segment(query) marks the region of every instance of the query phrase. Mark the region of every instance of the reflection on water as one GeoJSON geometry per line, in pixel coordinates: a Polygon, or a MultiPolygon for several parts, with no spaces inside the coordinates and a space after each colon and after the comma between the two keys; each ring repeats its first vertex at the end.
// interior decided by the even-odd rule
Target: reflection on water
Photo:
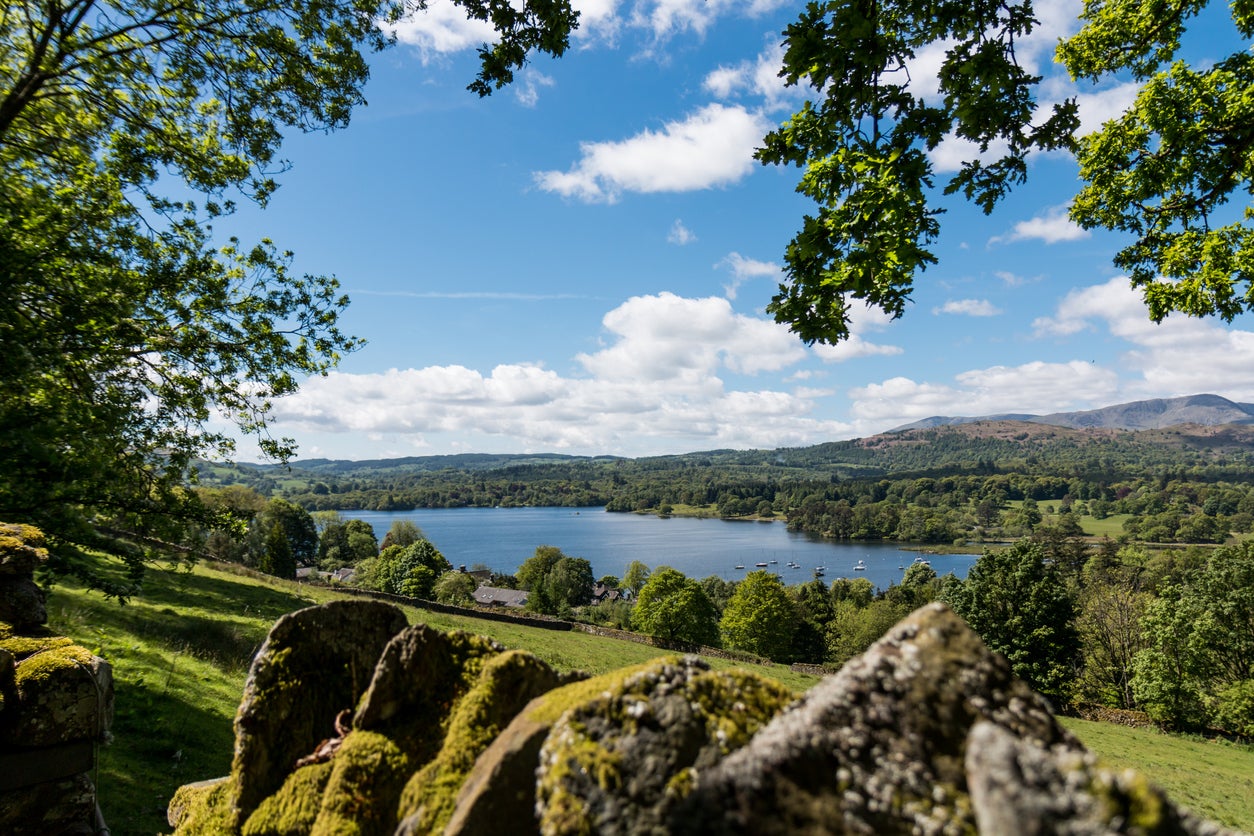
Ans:
{"type": "MultiPolygon", "coordinates": [[[[422,509],[398,512],[343,511],[342,516],[369,521],[380,541],[395,520],[409,520],[419,527],[454,566],[482,564],[496,571],[511,573],[541,545],[557,546],[567,555],[589,559],[596,577],[609,574],[621,577],[629,563],[637,559],[650,567],[668,565],[695,579],[713,575],[732,580],[760,567],[779,574],[787,585],[812,580],[817,566],[824,569],[823,579],[828,582],[839,577],[865,577],[882,589],[897,581],[919,554],[886,544],[840,543],[789,531],[783,522],[677,518],[606,512],[601,507],[585,508],[497,508],[422,509]]],[[[939,576],[951,572],[964,578],[976,555],[924,555],[939,576]]]]}

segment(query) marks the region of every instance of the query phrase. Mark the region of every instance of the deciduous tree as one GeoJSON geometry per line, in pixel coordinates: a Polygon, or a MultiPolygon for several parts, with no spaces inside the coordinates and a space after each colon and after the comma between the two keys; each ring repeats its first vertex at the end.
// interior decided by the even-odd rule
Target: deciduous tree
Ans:
{"type": "Polygon", "coordinates": [[[632,614],[632,628],[647,634],[669,639],[715,646],[718,639],[718,616],[700,584],[671,567],[658,567],[641,589],[632,614]]]}
{"type": "Polygon", "coordinates": [[[726,646],[750,652],[773,660],[790,661],[789,652],[799,616],[778,576],[764,570],[749,572],[737,585],[723,612],[719,627],[726,646]]]}
{"type": "MultiPolygon", "coordinates": [[[[304,376],[324,373],[360,342],[338,329],[345,301],[333,277],[293,274],[290,254],[265,238],[253,243],[215,240],[213,226],[241,198],[265,204],[285,163],[278,154],[284,133],[342,128],[361,98],[368,70],[363,52],[387,46],[386,23],[426,10],[427,0],[49,0],[9,5],[0,15],[0,519],[34,522],[47,532],[58,571],[73,571],[113,595],[126,596],[140,578],[146,547],[180,538],[188,521],[206,522],[207,511],[183,485],[199,457],[230,456],[233,434],[209,428],[214,414],[233,422],[239,432],[256,436],[263,452],[283,459],[294,445],[268,433],[272,399],[291,393],[304,376]],[[117,583],[95,572],[79,546],[107,549],[128,558],[131,574],[117,583]]],[[[482,95],[507,82],[533,49],[560,55],[576,18],[567,0],[452,0],[470,15],[493,24],[499,39],[481,50],[481,72],[470,88],[482,95]]]]}
{"type": "Polygon", "coordinates": [[[1055,564],[1047,561],[1041,543],[1021,541],[1003,551],[986,551],[972,567],[965,581],[946,583],[943,598],[983,639],[990,648],[1005,655],[1015,673],[1043,694],[1059,701],[1068,700],[1080,643],[1075,628],[1075,600],[1055,564]]]}
{"type": "Polygon", "coordinates": [[[766,138],[757,158],[766,163],[797,165],[805,169],[797,189],[818,204],[785,251],[786,279],[768,309],[807,341],[836,342],[848,337],[851,303],[863,302],[896,317],[902,314],[917,275],[937,260],[930,248],[939,231],[937,190],[971,199],[987,213],[1010,189],[1026,180],[1030,152],[1051,149],[1076,150],[1083,185],[1070,206],[1070,217],[1083,228],[1114,230],[1132,239],[1113,260],[1143,292],[1150,318],[1158,322],[1172,312],[1229,319],[1254,307],[1254,235],[1249,212],[1227,206],[1230,199],[1251,190],[1254,106],[1254,58],[1243,45],[1254,33],[1254,19],[1241,3],[1230,5],[1236,52],[1193,67],[1178,57],[1183,35],[1204,9],[1212,26],[1218,18],[1218,1],[1085,0],[1080,31],[1060,44],[1056,53],[1075,80],[1103,80],[1125,72],[1141,84],[1133,105],[1093,133],[1077,138],[1078,114],[1073,100],[1043,106],[1038,100],[1038,78],[1021,63],[1015,47],[1037,26],[1032,0],[969,0],[928,4],[907,0],[826,0],[811,3],[787,31],[782,77],[790,84],[810,86],[816,97],[766,138]],[[938,185],[930,154],[947,137],[971,143],[972,153],[956,173],[938,185]],[[921,52],[944,48],[934,95],[920,88],[921,52]]]}

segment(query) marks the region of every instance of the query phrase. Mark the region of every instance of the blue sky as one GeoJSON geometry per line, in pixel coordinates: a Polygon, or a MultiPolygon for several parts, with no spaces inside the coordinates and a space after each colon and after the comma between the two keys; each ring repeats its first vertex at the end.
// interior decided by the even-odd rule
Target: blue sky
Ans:
{"type": "MultiPolygon", "coordinates": [[[[296,254],[296,271],[336,275],[351,298],[344,329],[369,341],[329,376],[306,381],[299,394],[276,403],[274,431],[298,440],[301,457],[360,459],[467,452],[555,452],[636,456],[724,448],[776,448],[865,436],[931,415],[1070,411],[1147,398],[1210,392],[1254,402],[1254,324],[1173,318],[1156,327],[1110,261],[1123,239],[1079,230],[1065,219],[1066,204],[1078,186],[1074,160],[1060,153],[1033,157],[1029,182],[987,216],[957,200],[946,202],[936,264],[920,275],[905,317],[891,322],[872,312],[855,316],[853,339],[839,347],[807,346],[762,312],[778,285],[783,250],[811,206],[793,192],[799,171],[762,166],[751,159],[759,140],[803,101],[779,82],[780,33],[804,4],[768,0],[575,0],[584,22],[564,59],[534,61],[510,87],[482,100],[464,89],[475,73],[475,49],[486,35],[443,0],[431,0],[428,12],[400,25],[397,47],[373,57],[367,105],[342,132],[289,137],[280,189],[264,212],[246,207],[217,228],[248,241],[265,235],[296,254]]],[[[1078,94],[1085,127],[1095,127],[1130,103],[1133,88],[1118,81],[1076,87],[1051,59],[1055,42],[1078,28],[1079,1],[1039,2],[1041,25],[1018,54],[1045,77],[1042,101],[1078,94]]],[[[945,142],[932,158],[940,172],[950,171],[968,150],[945,142]]],[[[911,75],[925,91],[940,53],[920,55],[911,75]]],[[[1205,31],[1192,58],[1205,61],[1224,39],[1205,31]]],[[[257,458],[244,440],[239,459],[257,458]]]]}

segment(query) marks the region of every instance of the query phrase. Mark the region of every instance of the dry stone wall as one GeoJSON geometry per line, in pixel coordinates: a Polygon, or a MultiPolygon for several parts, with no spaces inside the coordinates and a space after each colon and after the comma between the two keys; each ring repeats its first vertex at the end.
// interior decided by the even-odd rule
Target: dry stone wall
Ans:
{"type": "Polygon", "coordinates": [[[106,661],[68,639],[47,631],[43,591],[34,582],[34,571],[47,556],[43,534],[28,525],[0,524],[0,833],[47,836],[98,832],[102,827],[92,780],[97,745],[106,738],[113,713],[112,669],[106,661]]]}
{"type": "Polygon", "coordinates": [[[1046,701],[1013,676],[1004,657],[991,653],[955,614],[940,604],[926,606],[899,623],[865,653],[801,696],[753,672],[712,670],[697,656],[672,656],[593,678],[560,674],[533,656],[466,633],[441,633],[421,625],[402,627],[384,642],[366,683],[359,665],[398,624],[399,611],[384,602],[353,601],[303,610],[280,619],[255,662],[236,721],[236,759],[229,776],[182,787],[169,804],[169,821],[178,834],[440,834],[463,836],[517,836],[529,834],[1128,834],[1224,834],[1232,832],[1189,814],[1136,772],[1105,770],[1055,719],[1046,701]],[[330,672],[348,670],[333,698],[298,696],[301,689],[331,690],[330,672]]]}

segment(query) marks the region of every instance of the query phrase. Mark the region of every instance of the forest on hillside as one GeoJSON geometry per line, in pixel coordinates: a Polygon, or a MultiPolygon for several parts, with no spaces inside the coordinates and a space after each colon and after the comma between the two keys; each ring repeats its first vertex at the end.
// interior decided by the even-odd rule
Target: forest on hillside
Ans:
{"type": "Polygon", "coordinates": [[[1079,535],[1082,517],[1100,521],[1123,516],[1116,534],[1147,542],[1220,543],[1254,528],[1254,429],[1246,427],[1185,427],[1137,432],[1100,429],[1068,429],[1008,420],[909,431],[804,448],[708,452],[636,459],[519,456],[435,457],[359,463],[320,461],[288,468],[239,466],[205,470],[201,486],[244,485],[267,497],[280,497],[310,511],[405,510],[420,508],[548,506],[602,506],[611,511],[786,519],[793,529],[838,539],[949,543],[1026,536],[1051,513],[1053,523],[1079,535]]]}

